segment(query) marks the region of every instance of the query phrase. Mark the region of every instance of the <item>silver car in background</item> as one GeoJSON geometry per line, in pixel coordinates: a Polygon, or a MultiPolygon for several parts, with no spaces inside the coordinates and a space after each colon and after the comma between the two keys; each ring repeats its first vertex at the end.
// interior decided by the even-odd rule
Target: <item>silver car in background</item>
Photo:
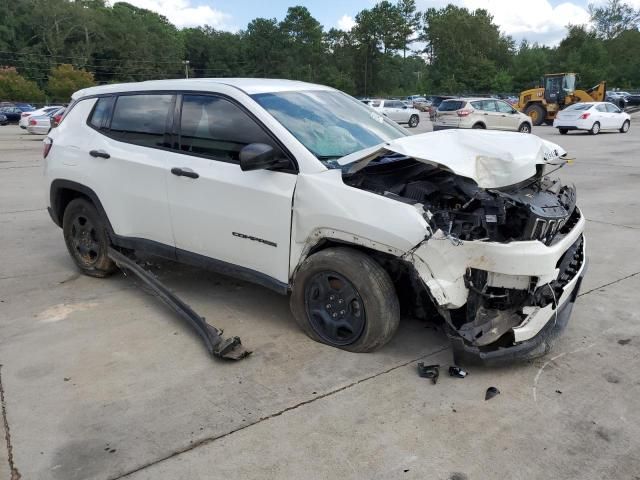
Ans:
{"type": "Polygon", "coordinates": [[[54,105],[52,106],[46,106],[36,110],[23,112],[19,121],[19,126],[23,129],[27,129],[29,122],[30,117],[34,116],[40,116],[47,115],[52,112],[56,111],[63,107],[60,105],[54,105]]]}
{"type": "Polygon", "coordinates": [[[454,128],[485,129],[515,131],[523,133],[531,133],[532,124],[529,116],[517,110],[505,101],[489,98],[459,98],[444,100],[437,108],[434,121],[433,131],[454,128]]]}

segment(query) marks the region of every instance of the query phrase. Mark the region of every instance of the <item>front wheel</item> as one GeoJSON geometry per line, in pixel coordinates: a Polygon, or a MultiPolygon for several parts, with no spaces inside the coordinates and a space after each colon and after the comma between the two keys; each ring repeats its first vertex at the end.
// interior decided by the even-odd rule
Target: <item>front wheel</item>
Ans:
{"type": "Polygon", "coordinates": [[[601,128],[599,122],[594,122],[593,126],[592,127],[589,131],[590,134],[593,135],[597,135],[600,131],[601,128]]]}
{"type": "Polygon", "coordinates": [[[630,121],[628,120],[626,120],[623,124],[619,131],[621,132],[619,133],[626,133],[629,131],[630,125],[630,121]]]}
{"type": "Polygon", "coordinates": [[[521,133],[531,133],[531,126],[529,123],[525,122],[524,122],[519,126],[518,131],[521,133]]]}
{"type": "Polygon", "coordinates": [[[66,208],[63,217],[63,234],[68,251],[79,269],[86,275],[97,277],[105,277],[111,274],[116,268],[115,264],[108,256],[108,249],[110,244],[105,225],[93,204],[83,198],[79,198],[71,201],[66,208]]]}
{"type": "Polygon", "coordinates": [[[410,128],[414,128],[418,126],[419,122],[419,118],[418,115],[411,115],[408,124],[410,128]]]}
{"type": "Polygon", "coordinates": [[[349,248],[329,248],[312,255],[304,261],[295,278],[290,303],[295,320],[309,337],[319,342],[353,352],[366,352],[371,351],[385,344],[391,339],[398,327],[400,315],[399,302],[392,281],[384,269],[369,256],[357,250],[349,248]]]}

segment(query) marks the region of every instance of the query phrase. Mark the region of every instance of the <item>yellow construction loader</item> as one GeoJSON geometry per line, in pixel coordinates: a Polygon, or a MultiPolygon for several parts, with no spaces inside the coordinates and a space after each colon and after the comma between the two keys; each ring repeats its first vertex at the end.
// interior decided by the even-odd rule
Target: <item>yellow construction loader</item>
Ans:
{"type": "Polygon", "coordinates": [[[540,125],[544,123],[551,125],[557,113],[567,106],[577,102],[594,101],[604,101],[606,94],[606,81],[601,82],[589,90],[576,90],[576,73],[557,73],[543,75],[542,86],[526,90],[520,93],[518,103],[515,107],[531,117],[533,125],[540,125]]]}

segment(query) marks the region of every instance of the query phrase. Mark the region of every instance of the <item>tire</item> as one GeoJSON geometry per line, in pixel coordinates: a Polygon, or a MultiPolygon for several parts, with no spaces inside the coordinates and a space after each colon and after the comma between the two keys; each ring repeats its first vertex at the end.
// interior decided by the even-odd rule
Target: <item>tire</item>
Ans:
{"type": "Polygon", "coordinates": [[[73,199],[67,206],[63,216],[63,234],[67,248],[72,258],[82,273],[95,277],[106,277],[115,271],[117,265],[107,256],[107,251],[110,244],[105,225],[93,204],[82,198],[73,199]]]}
{"type": "Polygon", "coordinates": [[[568,130],[563,128],[560,128],[558,129],[560,134],[562,135],[566,135],[568,132],[568,130]]]}
{"type": "Polygon", "coordinates": [[[524,113],[530,116],[532,120],[532,125],[536,126],[540,126],[545,121],[546,113],[545,109],[540,105],[536,104],[532,104],[526,108],[524,113]]]}
{"type": "Polygon", "coordinates": [[[589,131],[590,134],[593,135],[597,135],[600,131],[601,127],[599,122],[594,122],[594,123],[592,127],[589,131]]]}
{"type": "Polygon", "coordinates": [[[619,133],[627,133],[629,130],[630,126],[630,122],[629,120],[625,120],[625,121],[619,131],[621,132],[619,133]]]}
{"type": "Polygon", "coordinates": [[[355,249],[342,247],[326,249],[312,255],[304,261],[295,278],[290,301],[290,306],[295,319],[305,333],[315,341],[353,352],[369,352],[387,343],[393,336],[398,328],[400,316],[399,302],[392,282],[386,271],[369,256],[355,249]],[[337,321],[331,319],[337,316],[337,321]]]}
{"type": "Polygon", "coordinates": [[[531,124],[527,123],[528,122],[524,122],[519,126],[518,131],[518,132],[523,133],[531,133],[531,128],[532,130],[531,124]]]}
{"type": "Polygon", "coordinates": [[[484,125],[481,123],[477,123],[472,126],[472,129],[486,129],[485,125],[484,125]]]}
{"type": "Polygon", "coordinates": [[[411,115],[410,119],[409,120],[408,125],[410,128],[414,128],[418,126],[419,122],[419,118],[418,115],[411,115]]]}
{"type": "Polygon", "coordinates": [[[553,124],[553,120],[544,120],[544,124],[548,126],[552,126],[553,124]]]}

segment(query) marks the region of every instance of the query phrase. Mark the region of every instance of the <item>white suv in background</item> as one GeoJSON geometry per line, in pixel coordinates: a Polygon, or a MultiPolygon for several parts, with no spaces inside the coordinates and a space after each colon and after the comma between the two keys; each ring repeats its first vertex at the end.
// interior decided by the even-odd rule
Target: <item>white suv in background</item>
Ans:
{"type": "Polygon", "coordinates": [[[436,113],[433,127],[434,131],[452,128],[460,128],[483,129],[515,131],[523,133],[531,133],[532,125],[530,116],[518,111],[505,101],[488,98],[458,98],[445,100],[438,106],[436,113]]]}
{"type": "Polygon", "coordinates": [[[584,219],[576,205],[575,189],[543,176],[546,165],[556,169],[564,163],[562,148],[533,136],[493,132],[452,130],[411,136],[407,131],[352,97],[331,88],[294,81],[228,78],[156,81],[95,87],[76,92],[61,124],[48,134],[44,151],[49,215],[62,231],[69,252],[77,267],[87,275],[105,277],[116,269],[107,252],[109,245],[129,255],[144,252],[221,271],[290,295],[293,316],[307,334],[317,341],[355,352],[371,351],[391,340],[402,314],[441,320],[459,359],[486,362],[543,355],[567,322],[585,269],[584,219]]]}
{"type": "Polygon", "coordinates": [[[369,106],[379,111],[384,115],[399,124],[407,124],[409,127],[414,128],[419,124],[420,118],[420,112],[416,109],[407,105],[402,100],[393,100],[375,99],[368,102],[369,106]]]}

